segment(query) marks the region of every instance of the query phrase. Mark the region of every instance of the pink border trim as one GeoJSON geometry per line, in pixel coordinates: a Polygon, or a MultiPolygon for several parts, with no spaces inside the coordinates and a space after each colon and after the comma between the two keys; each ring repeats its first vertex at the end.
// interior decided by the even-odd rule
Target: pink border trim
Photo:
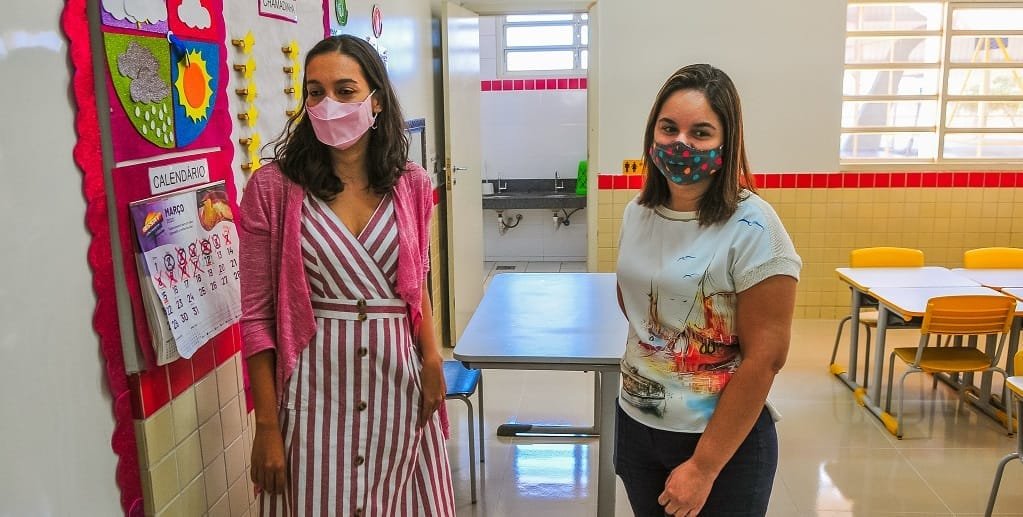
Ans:
{"type": "Polygon", "coordinates": [[[553,90],[583,90],[587,89],[587,78],[583,77],[573,77],[569,78],[548,78],[481,80],[481,92],[512,91],[553,90]]]}
{"type": "Polygon", "coordinates": [[[73,150],[73,156],[83,175],[83,193],[87,203],[85,223],[92,236],[88,250],[88,262],[93,272],[93,287],[97,300],[93,318],[93,327],[97,334],[105,362],[107,384],[112,396],[115,426],[111,442],[113,452],[117,455],[116,478],[120,493],[121,506],[126,515],[143,515],[141,480],[132,415],[130,389],[125,372],[114,290],[109,228],[106,219],[107,213],[98,118],[94,89],[93,58],[90,45],[86,0],[68,0],[61,16],[61,26],[68,40],[70,57],[73,65],[72,80],[76,103],[75,128],[78,138],[73,150]]]}
{"type": "MultiPolygon", "coordinates": [[[[808,173],[761,173],[753,175],[757,187],[770,189],[839,188],[1008,188],[1023,187],[1023,172],[1011,171],[950,171],[934,172],[830,172],[808,173]]],[[[642,175],[598,174],[598,189],[604,190],[627,189],[637,189],[642,187],[642,175]]]]}

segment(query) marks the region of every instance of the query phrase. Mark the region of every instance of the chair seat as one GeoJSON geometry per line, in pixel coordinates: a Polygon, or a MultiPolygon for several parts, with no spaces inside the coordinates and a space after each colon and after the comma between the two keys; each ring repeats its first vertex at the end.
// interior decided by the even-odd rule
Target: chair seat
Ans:
{"type": "Polygon", "coordinates": [[[444,361],[443,366],[444,375],[447,388],[446,397],[460,396],[468,396],[475,392],[481,374],[480,370],[466,368],[460,361],[444,361]]]}
{"type": "MultiPolygon", "coordinates": [[[[919,368],[927,372],[950,372],[983,371],[991,366],[991,359],[979,349],[970,347],[944,347],[942,348],[925,348],[921,357],[919,368]]],[[[918,347],[900,347],[893,350],[894,354],[908,364],[912,364],[916,359],[918,347]]]]}
{"type": "Polygon", "coordinates": [[[1006,379],[1006,384],[1010,390],[1020,397],[1023,397],[1023,376],[1013,376],[1006,379]]]}

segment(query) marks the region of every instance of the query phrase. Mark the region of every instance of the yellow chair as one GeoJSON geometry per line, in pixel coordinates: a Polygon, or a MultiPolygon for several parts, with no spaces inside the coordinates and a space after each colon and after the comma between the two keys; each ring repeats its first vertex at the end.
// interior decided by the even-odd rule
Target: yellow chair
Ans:
{"type": "MultiPolygon", "coordinates": [[[[1006,383],[1010,391],[1010,397],[1007,401],[1007,408],[1011,403],[1016,403],[1017,427],[1016,450],[1002,458],[998,464],[987,506],[985,516],[990,517],[992,514],[1000,483],[1006,465],[1014,459],[1023,461],[1023,424],[1023,376],[1017,375],[1007,379],[1006,383]]],[[[1023,350],[1016,352],[1014,364],[1016,372],[1023,372],[1023,350]]]]}
{"type": "Polygon", "coordinates": [[[1019,248],[1001,247],[991,247],[969,250],[964,253],[964,267],[970,269],[1016,269],[1023,268],[1023,249],[1019,248]]]}
{"type": "MultiPolygon", "coordinates": [[[[1000,372],[1004,378],[1006,373],[997,365],[1014,317],[1015,300],[1006,296],[958,295],[931,298],[928,302],[921,327],[921,336],[917,347],[896,347],[890,355],[886,407],[882,419],[889,431],[901,439],[903,435],[903,401],[905,379],[910,373],[924,372],[931,373],[1000,372]],[[1001,336],[996,349],[991,356],[976,347],[962,346],[930,347],[929,343],[931,335],[964,336],[1001,336]],[[898,394],[898,412],[897,419],[890,414],[894,369],[894,363],[896,356],[908,366],[900,380],[898,394]]],[[[1012,404],[1006,404],[1006,423],[1008,431],[1012,433],[1012,404]]],[[[960,402],[964,394],[965,385],[959,384],[960,402]]]]}
{"type": "MultiPolygon", "coordinates": [[[[916,249],[895,247],[873,247],[869,248],[854,249],[850,253],[849,267],[924,267],[924,255],[922,251],[916,249]]],[[[865,389],[869,378],[870,354],[870,329],[877,327],[878,312],[876,309],[877,301],[865,296],[864,307],[860,310],[859,319],[866,332],[865,341],[864,381],[862,385],[865,389]]],[[[851,320],[851,316],[846,316],[839,323],[829,365],[833,374],[844,373],[844,368],[836,363],[837,354],[844,326],[847,322],[851,320]]]]}

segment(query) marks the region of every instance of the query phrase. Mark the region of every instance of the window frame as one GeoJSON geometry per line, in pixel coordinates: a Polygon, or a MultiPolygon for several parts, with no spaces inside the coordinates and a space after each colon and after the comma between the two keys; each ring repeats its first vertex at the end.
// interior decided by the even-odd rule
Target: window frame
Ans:
{"type": "Polygon", "coordinates": [[[496,29],[497,78],[548,77],[586,77],[588,69],[582,68],[581,57],[583,52],[589,52],[589,45],[581,43],[582,27],[589,27],[588,12],[552,12],[550,13],[535,13],[539,15],[571,15],[573,20],[553,21],[509,22],[508,17],[522,14],[499,15],[496,29]],[[553,45],[522,47],[507,47],[505,40],[507,27],[540,27],[543,26],[571,26],[573,30],[573,45],[553,45]],[[508,56],[509,52],[529,52],[532,51],[573,51],[573,69],[508,71],[508,56]]]}
{"type": "Polygon", "coordinates": [[[949,135],[966,134],[1009,134],[1023,136],[1023,127],[949,127],[948,114],[950,102],[973,102],[1023,101],[1023,95],[960,95],[949,92],[950,74],[956,70],[971,69],[1010,70],[1023,68],[1023,62],[967,63],[952,62],[951,56],[953,39],[957,37],[1023,37],[1023,30],[975,30],[953,29],[952,23],[956,9],[993,8],[1022,9],[1023,3],[1006,1],[947,0],[856,0],[847,3],[858,5],[941,4],[941,26],[936,30],[900,30],[846,31],[845,43],[851,38],[912,36],[925,37],[940,36],[940,53],[936,63],[843,63],[843,77],[848,71],[863,70],[937,70],[939,83],[936,94],[906,95],[883,94],[847,95],[843,85],[842,102],[843,119],[846,103],[853,102],[936,101],[937,107],[934,125],[906,126],[839,126],[840,148],[848,135],[862,134],[925,133],[935,136],[935,157],[919,159],[897,159],[892,157],[870,158],[844,158],[839,150],[840,170],[952,170],[973,169],[981,170],[1018,169],[1023,162],[1023,157],[965,157],[944,158],[946,139],[949,135]]]}

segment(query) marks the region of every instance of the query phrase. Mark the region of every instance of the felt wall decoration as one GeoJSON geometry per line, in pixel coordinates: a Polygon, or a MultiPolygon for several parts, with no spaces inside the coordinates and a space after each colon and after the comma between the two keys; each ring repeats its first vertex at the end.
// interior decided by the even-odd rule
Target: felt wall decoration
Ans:
{"type": "Polygon", "coordinates": [[[115,27],[155,33],[166,33],[168,28],[168,15],[165,0],[102,0],[100,7],[102,24],[109,27],[115,27]]]}

